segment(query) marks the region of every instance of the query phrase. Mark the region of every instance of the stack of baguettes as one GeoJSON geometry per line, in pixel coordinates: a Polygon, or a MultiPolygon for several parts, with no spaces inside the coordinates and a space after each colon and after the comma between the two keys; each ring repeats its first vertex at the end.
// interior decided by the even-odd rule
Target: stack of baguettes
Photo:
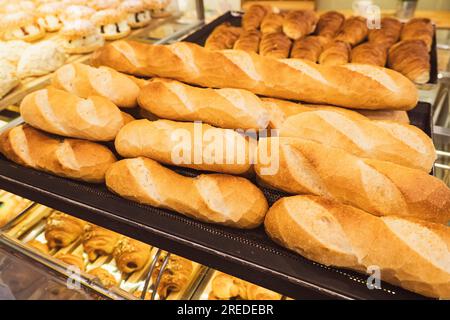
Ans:
{"type": "MultiPolygon", "coordinates": [[[[372,120],[354,111],[326,105],[377,110],[410,110],[417,103],[417,90],[411,82],[397,72],[377,66],[349,64],[341,66],[326,67],[300,60],[274,59],[238,50],[210,51],[194,44],[151,45],[128,41],[118,41],[95,52],[92,61],[94,65],[105,65],[129,74],[154,78],[142,88],[138,98],[140,107],[154,116],[166,119],[153,122],[142,120],[131,122],[121,130],[115,141],[117,151],[124,157],[144,156],[160,162],[234,174],[245,174],[252,170],[251,162],[238,165],[211,164],[211,159],[204,156],[199,163],[187,164],[175,163],[169,155],[176,147],[168,136],[179,128],[193,134],[193,121],[203,121],[202,128],[219,132],[237,128],[250,129],[277,128],[281,137],[259,138],[254,169],[260,183],[298,196],[282,198],[270,208],[265,219],[266,232],[277,242],[311,259],[322,263],[366,272],[368,267],[375,265],[380,268],[382,279],[427,296],[443,298],[450,298],[450,234],[446,224],[450,218],[450,190],[439,180],[428,174],[436,157],[432,140],[417,128],[404,123],[382,120],[372,120]],[[313,104],[300,104],[274,98],[298,100],[313,104]],[[255,94],[272,97],[261,98],[255,94]]],[[[136,201],[171,207],[169,200],[180,201],[178,193],[170,200],[165,188],[178,188],[169,182],[161,192],[159,183],[152,179],[155,162],[147,163],[145,157],[128,160],[127,168],[117,168],[119,178],[107,180],[108,186],[115,192],[136,201]],[[130,187],[123,172],[134,181],[130,187]],[[141,187],[133,184],[139,176],[141,180],[141,187]]],[[[250,140],[232,135],[233,142],[252,145],[250,140]]],[[[193,197],[187,187],[184,191],[185,198],[193,197]]]]}

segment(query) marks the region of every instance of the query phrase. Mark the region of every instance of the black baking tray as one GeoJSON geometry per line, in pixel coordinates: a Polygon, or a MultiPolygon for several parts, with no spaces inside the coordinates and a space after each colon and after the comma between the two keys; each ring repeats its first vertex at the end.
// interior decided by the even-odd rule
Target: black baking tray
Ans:
{"type": "MultiPolygon", "coordinates": [[[[139,204],[119,197],[108,191],[105,186],[73,181],[21,166],[0,156],[0,188],[61,211],[69,213],[80,218],[135,238],[187,258],[266,287],[293,298],[304,299],[334,298],[347,299],[424,299],[424,297],[383,282],[381,290],[369,290],[366,286],[366,277],[355,272],[327,267],[306,259],[277,245],[267,237],[262,227],[252,230],[240,230],[203,223],[183,216],[172,211],[139,204]]],[[[411,122],[432,136],[431,117],[431,104],[420,102],[416,108],[408,112],[411,122]]],[[[270,204],[286,194],[269,189],[262,188],[270,204]]],[[[199,173],[192,170],[176,168],[179,173],[192,176],[199,173]]]]}
{"type": "MultiPolygon", "coordinates": [[[[235,26],[241,26],[241,19],[243,13],[238,11],[228,11],[214,20],[182,39],[182,41],[192,42],[200,45],[204,46],[205,42],[208,37],[216,27],[223,23],[227,22],[235,26]]],[[[433,39],[432,48],[430,54],[430,78],[428,82],[430,84],[437,84],[438,80],[437,55],[436,36],[436,32],[434,32],[433,39]]]]}

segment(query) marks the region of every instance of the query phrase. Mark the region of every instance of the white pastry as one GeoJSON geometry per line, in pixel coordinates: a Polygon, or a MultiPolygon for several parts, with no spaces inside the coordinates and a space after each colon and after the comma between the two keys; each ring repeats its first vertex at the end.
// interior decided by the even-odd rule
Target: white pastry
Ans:
{"type": "Polygon", "coordinates": [[[92,20],[97,27],[101,35],[107,40],[113,40],[125,37],[130,33],[131,29],[127,22],[126,18],[126,14],[124,11],[115,9],[107,9],[96,12],[92,17],[92,20]]]}
{"type": "Polygon", "coordinates": [[[30,44],[24,41],[20,40],[12,40],[8,41],[4,41],[0,42],[0,60],[6,60],[16,65],[25,50],[27,48],[31,45],[30,44]]]}
{"type": "Polygon", "coordinates": [[[45,32],[44,28],[37,23],[36,18],[32,13],[23,11],[12,13],[6,14],[0,18],[0,30],[3,30],[3,40],[15,40],[34,41],[40,39],[45,36],[45,32]]]}
{"type": "Polygon", "coordinates": [[[63,3],[57,2],[48,2],[50,3],[45,3],[39,6],[37,10],[38,16],[38,22],[45,30],[49,32],[53,32],[58,30],[62,27],[62,22],[59,17],[64,7],[63,3]]]}
{"type": "Polygon", "coordinates": [[[65,23],[64,27],[60,30],[60,35],[63,40],[63,46],[66,52],[71,53],[84,53],[91,52],[100,47],[104,44],[104,39],[95,26],[90,20],[74,20],[65,23]]]}
{"type": "Polygon", "coordinates": [[[20,83],[20,80],[16,74],[16,68],[13,64],[8,61],[4,60],[0,60],[0,99],[20,83]]]}
{"type": "Polygon", "coordinates": [[[62,13],[60,17],[62,21],[66,22],[74,20],[85,19],[89,19],[95,12],[95,10],[89,7],[81,5],[70,5],[65,8],[62,13]]]}

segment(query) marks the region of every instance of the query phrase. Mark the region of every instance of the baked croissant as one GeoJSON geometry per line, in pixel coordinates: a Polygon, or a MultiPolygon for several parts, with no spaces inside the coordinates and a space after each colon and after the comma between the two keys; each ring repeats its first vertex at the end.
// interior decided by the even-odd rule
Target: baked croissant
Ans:
{"type": "Polygon", "coordinates": [[[358,63],[363,64],[376,65],[382,67],[384,67],[386,63],[387,57],[387,50],[385,46],[369,42],[367,42],[357,46],[352,49],[351,54],[351,63],[358,63]]]}
{"type": "Polygon", "coordinates": [[[45,228],[45,237],[49,248],[58,248],[65,247],[72,243],[82,235],[84,227],[86,222],[76,218],[60,212],[55,211],[47,218],[47,222],[45,228]]]}
{"type": "Polygon", "coordinates": [[[388,54],[388,63],[389,67],[401,73],[414,82],[420,84],[426,83],[429,81],[430,73],[430,58],[427,46],[422,40],[404,40],[391,47],[388,54]]]}
{"type": "Polygon", "coordinates": [[[280,32],[280,33],[265,34],[263,35],[260,43],[259,52],[261,55],[280,59],[289,57],[290,48],[291,46],[291,40],[284,34],[280,32]]]}
{"type": "Polygon", "coordinates": [[[116,279],[111,273],[104,269],[100,267],[96,267],[98,268],[91,269],[88,273],[91,275],[101,283],[104,287],[109,288],[113,286],[118,286],[118,283],[116,279]]]}
{"type": "Polygon", "coordinates": [[[84,271],[85,269],[85,263],[82,257],[82,256],[77,255],[73,254],[56,254],[55,257],[56,258],[61,261],[71,266],[74,266],[78,268],[79,270],[84,271]]]}
{"type": "Polygon", "coordinates": [[[296,11],[291,11],[287,13],[283,22],[283,32],[290,38],[295,40],[312,33],[315,29],[318,20],[317,16],[314,11],[310,10],[298,10],[296,11]]]}
{"type": "Polygon", "coordinates": [[[119,270],[125,273],[131,273],[138,270],[142,269],[150,258],[150,246],[148,245],[133,239],[124,237],[119,240],[119,241],[113,253],[117,266],[119,270]]]}
{"type": "Polygon", "coordinates": [[[260,39],[261,39],[261,35],[260,31],[256,30],[247,30],[249,31],[244,31],[234,45],[234,49],[239,50],[241,50],[249,52],[253,52],[257,53],[259,49],[260,39]]]}
{"type": "Polygon", "coordinates": [[[261,23],[261,24],[260,28],[262,33],[271,33],[282,32],[283,23],[284,19],[284,14],[282,13],[268,13],[264,18],[261,23]]]}
{"type": "Polygon", "coordinates": [[[212,50],[217,50],[232,49],[235,43],[239,37],[242,31],[242,28],[232,26],[228,23],[224,23],[215,28],[213,32],[210,34],[205,43],[205,48],[212,50]]]}
{"type": "Polygon", "coordinates": [[[325,47],[319,58],[319,63],[325,65],[331,66],[336,65],[340,65],[348,63],[349,60],[351,47],[348,43],[340,41],[333,41],[328,44],[325,47]]]}
{"type": "Polygon", "coordinates": [[[432,46],[434,29],[433,31],[433,25],[430,19],[424,18],[414,18],[405,24],[401,33],[401,40],[422,40],[426,45],[428,51],[430,51],[432,46]]]}
{"type": "Polygon", "coordinates": [[[368,38],[369,42],[379,45],[383,46],[388,49],[399,40],[402,28],[402,23],[398,19],[390,17],[386,17],[381,20],[381,29],[370,29],[368,33],[368,38]]]}
{"type": "Polygon", "coordinates": [[[364,41],[368,34],[367,22],[365,18],[359,16],[355,16],[350,18],[345,21],[341,31],[338,34],[334,40],[345,42],[353,46],[354,46],[364,41]]]}
{"type": "Polygon", "coordinates": [[[35,239],[34,239],[27,242],[27,245],[35,249],[40,252],[45,254],[49,254],[49,248],[47,244],[39,241],[35,239]]]}
{"type": "Polygon", "coordinates": [[[322,36],[330,38],[334,38],[338,33],[341,29],[343,25],[345,20],[345,16],[339,12],[333,11],[328,11],[320,16],[316,29],[316,35],[322,36]]]}
{"type": "Polygon", "coordinates": [[[83,237],[83,247],[88,256],[89,261],[95,261],[99,256],[110,255],[112,254],[120,238],[120,235],[114,232],[98,226],[89,224],[85,226],[83,237]]]}
{"type": "Polygon", "coordinates": [[[255,30],[259,28],[265,16],[271,11],[269,7],[257,4],[254,4],[245,12],[242,18],[242,26],[244,30],[255,30]]]}
{"type": "Polygon", "coordinates": [[[290,57],[293,58],[304,59],[309,60],[313,62],[317,62],[322,51],[323,51],[324,47],[328,42],[328,38],[321,36],[309,36],[302,38],[295,41],[292,48],[290,57]]]}
{"type": "MultiPolygon", "coordinates": [[[[165,299],[169,293],[174,292],[178,292],[187,285],[190,279],[193,270],[193,266],[191,261],[181,257],[171,254],[161,277],[157,290],[158,294],[161,299],[165,299]]],[[[157,277],[160,271],[165,255],[160,255],[155,269],[152,275],[152,280],[154,284],[157,279],[157,277]]]]}

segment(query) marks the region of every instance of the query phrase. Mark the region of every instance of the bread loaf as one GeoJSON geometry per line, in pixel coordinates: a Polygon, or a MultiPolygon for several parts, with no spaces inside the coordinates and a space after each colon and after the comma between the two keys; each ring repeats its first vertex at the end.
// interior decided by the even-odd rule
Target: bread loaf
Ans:
{"type": "Polygon", "coordinates": [[[263,220],[268,207],[267,202],[262,192],[254,185],[244,178],[227,175],[215,174],[200,175],[194,178],[182,176],[164,167],[152,160],[140,157],[122,160],[111,166],[106,175],[106,183],[109,189],[125,198],[153,206],[167,208],[201,221],[225,225],[238,228],[254,228],[261,224],[263,220]]]}
{"type": "Polygon", "coordinates": [[[112,69],[106,67],[94,68],[82,63],[73,63],[65,65],[57,70],[53,75],[52,80],[52,85],[56,88],[61,89],[74,94],[82,98],[87,98],[94,95],[102,96],[110,100],[119,107],[124,108],[132,108],[137,106],[137,97],[139,93],[139,87],[131,78],[112,69]]]}
{"type": "Polygon", "coordinates": [[[405,124],[410,124],[409,118],[407,113],[406,111],[392,110],[365,110],[359,109],[361,110],[354,110],[357,112],[372,120],[385,120],[399,122],[405,124]]]}
{"type": "Polygon", "coordinates": [[[104,175],[109,166],[117,160],[112,152],[105,146],[88,141],[73,139],[59,139],[44,133],[27,125],[20,125],[2,133],[0,136],[0,152],[7,158],[16,163],[39,170],[49,172],[56,175],[83,181],[99,183],[104,181],[104,175]]]}
{"type": "Polygon", "coordinates": [[[68,137],[78,138],[96,141],[109,141],[114,139],[118,131],[127,121],[130,116],[122,114],[119,108],[106,98],[99,96],[90,96],[86,99],[81,98],[71,93],[51,87],[35,91],[27,95],[22,101],[20,105],[20,112],[25,122],[44,131],[68,137]]]}
{"type": "Polygon", "coordinates": [[[449,253],[450,241],[450,230],[447,226],[416,220],[403,219],[398,217],[376,217],[353,207],[320,197],[312,196],[295,196],[280,199],[269,209],[264,223],[267,234],[275,241],[307,258],[322,264],[352,269],[366,273],[374,266],[379,267],[381,280],[400,286],[408,290],[430,297],[450,299],[450,257],[449,253]]]}
{"type": "Polygon", "coordinates": [[[182,121],[202,121],[221,128],[238,129],[263,129],[267,127],[269,119],[269,114],[262,106],[260,99],[255,95],[249,91],[238,89],[215,89],[194,87],[174,80],[156,78],[141,90],[139,97],[139,105],[144,109],[161,118],[182,121]]]}
{"type": "Polygon", "coordinates": [[[256,146],[254,139],[247,139],[233,130],[216,128],[206,124],[187,122],[178,122],[166,120],[151,121],[144,119],[130,122],[121,129],[115,140],[115,146],[118,153],[124,157],[133,157],[144,156],[165,164],[174,165],[202,170],[234,174],[244,174],[250,172],[253,161],[253,153],[256,146]]]}
{"type": "Polygon", "coordinates": [[[440,180],[423,171],[380,160],[359,158],[341,149],[329,147],[315,142],[297,138],[260,138],[258,144],[258,159],[255,165],[255,171],[261,181],[275,188],[294,194],[311,194],[325,196],[359,208],[378,216],[392,216],[413,217],[434,222],[446,224],[450,219],[450,189],[440,180]]]}
{"type": "Polygon", "coordinates": [[[321,104],[329,104],[352,108],[409,110],[417,104],[417,90],[413,83],[397,72],[379,67],[349,64],[344,66],[323,66],[296,59],[278,60],[238,50],[210,51],[192,43],[180,42],[169,45],[154,45],[128,41],[116,41],[96,51],[93,55],[92,61],[94,65],[106,65],[123,72],[144,76],[156,76],[174,78],[181,81],[209,87],[224,88],[230,87],[246,89],[258,94],[269,96],[321,104]]]}

